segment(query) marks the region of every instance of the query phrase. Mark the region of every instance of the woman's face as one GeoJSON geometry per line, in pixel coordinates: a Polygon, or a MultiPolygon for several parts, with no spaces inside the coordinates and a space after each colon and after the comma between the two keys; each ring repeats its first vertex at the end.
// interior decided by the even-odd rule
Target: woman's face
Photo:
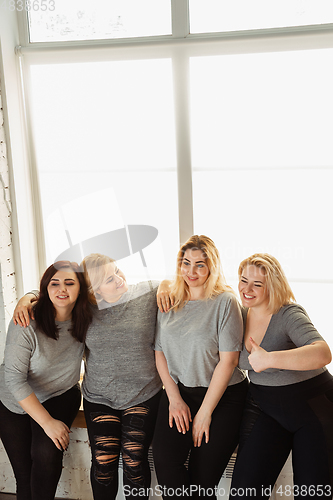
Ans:
{"type": "Polygon", "coordinates": [[[47,287],[48,295],[57,312],[58,311],[72,310],[75,304],[79,294],[80,290],[80,284],[78,279],[74,271],[64,270],[66,269],[60,269],[54,274],[49,283],[47,287]]]}
{"type": "Polygon", "coordinates": [[[206,263],[206,258],[204,254],[201,250],[187,249],[182,260],[180,270],[183,278],[190,288],[198,288],[203,286],[207,279],[209,275],[209,269],[206,263]]]}
{"type": "Polygon", "coordinates": [[[100,286],[96,291],[101,297],[105,302],[112,303],[118,301],[121,296],[128,290],[128,286],[124,275],[117,267],[116,262],[111,262],[103,267],[103,272],[105,269],[105,274],[106,278],[100,286]]]}
{"type": "Polygon", "coordinates": [[[243,270],[241,277],[240,277],[238,289],[239,289],[240,296],[243,306],[248,307],[268,306],[269,297],[266,285],[266,278],[263,272],[259,267],[252,265],[247,265],[243,270]]]}

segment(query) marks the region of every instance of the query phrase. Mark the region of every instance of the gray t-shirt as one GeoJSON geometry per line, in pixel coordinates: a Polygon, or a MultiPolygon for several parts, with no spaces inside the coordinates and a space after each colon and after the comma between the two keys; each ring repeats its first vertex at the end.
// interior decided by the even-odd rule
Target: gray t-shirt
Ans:
{"type": "Polygon", "coordinates": [[[11,321],[8,330],[3,364],[0,367],[0,401],[12,412],[22,414],[26,413],[17,402],[26,399],[33,391],[41,403],[53,397],[63,394],[78,382],[80,375],[80,368],[85,345],[74,339],[69,331],[71,324],[71,320],[63,322],[55,322],[59,328],[59,340],[51,339],[37,329],[35,321],[31,319],[29,327],[24,328],[16,325],[11,321]]]}
{"type": "MultiPolygon", "coordinates": [[[[308,345],[316,341],[322,341],[323,339],[311,322],[305,310],[299,304],[289,304],[281,308],[277,313],[273,315],[260,345],[264,349],[269,352],[276,351],[288,350],[303,346],[308,345]]],[[[240,355],[239,365],[242,369],[247,370],[251,382],[258,385],[275,386],[280,386],[297,383],[314,377],[327,370],[325,367],[320,369],[303,371],[275,369],[271,368],[257,374],[251,366],[248,360],[249,353],[244,346],[240,355]]],[[[245,332],[247,314],[248,308],[243,308],[244,328],[245,332]]]]}
{"type": "Polygon", "coordinates": [[[128,291],[114,304],[103,303],[94,309],[93,320],[88,330],[86,340],[86,362],[84,380],[82,386],[82,391],[84,398],[91,402],[108,405],[115,409],[122,410],[143,402],[154,396],[162,387],[161,381],[156,369],[153,346],[154,342],[157,310],[156,295],[157,282],[153,282],[151,287],[148,281],[134,285],[130,285],[128,291]]]}
{"type": "MultiPolygon", "coordinates": [[[[226,352],[240,351],[242,347],[243,325],[239,303],[234,295],[229,292],[224,292],[212,299],[206,300],[189,301],[181,310],[164,313],[158,312],[158,325],[155,346],[155,350],[163,352],[166,358],[170,375],[176,383],[180,382],[184,385],[190,387],[208,387],[216,366],[219,361],[219,351],[226,352]]],[[[233,385],[240,382],[245,378],[245,374],[237,367],[230,380],[229,385],[233,385]]]]}

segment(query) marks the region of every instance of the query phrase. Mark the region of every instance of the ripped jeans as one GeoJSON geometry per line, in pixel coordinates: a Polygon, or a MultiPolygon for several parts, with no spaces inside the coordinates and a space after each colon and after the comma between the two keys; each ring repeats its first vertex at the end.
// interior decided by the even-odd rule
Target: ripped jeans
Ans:
{"type": "MultiPolygon", "coordinates": [[[[118,487],[118,470],[120,454],[122,454],[123,466],[123,479],[124,493],[127,499],[138,497],[138,490],[142,493],[147,491],[150,486],[151,474],[148,459],[148,452],[153,436],[161,392],[160,392],[148,400],[144,402],[124,410],[116,410],[108,406],[101,404],[92,403],[84,399],[84,410],[92,454],[91,479],[94,500],[112,500],[116,498],[118,487]]],[[[148,494],[140,494],[140,498],[148,500],[148,494]]]]}

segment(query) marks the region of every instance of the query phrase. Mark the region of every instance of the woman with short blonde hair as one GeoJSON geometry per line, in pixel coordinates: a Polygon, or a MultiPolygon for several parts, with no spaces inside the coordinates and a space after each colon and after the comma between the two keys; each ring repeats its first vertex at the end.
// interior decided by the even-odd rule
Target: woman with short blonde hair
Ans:
{"type": "Polygon", "coordinates": [[[270,496],[276,481],[291,450],[293,463],[293,484],[284,486],[281,495],[290,493],[293,498],[312,499],[321,497],[331,499],[333,490],[333,450],[331,444],[333,440],[333,377],[324,366],[331,361],[330,349],[311,322],[305,310],[295,302],[295,298],[280,264],[275,257],[265,253],[257,253],[242,261],[239,267],[239,292],[243,304],[244,332],[244,342],[239,362],[240,367],[247,370],[250,381],[249,394],[240,434],[240,443],[230,491],[230,499],[243,500],[249,496],[267,500],[270,496]]]}

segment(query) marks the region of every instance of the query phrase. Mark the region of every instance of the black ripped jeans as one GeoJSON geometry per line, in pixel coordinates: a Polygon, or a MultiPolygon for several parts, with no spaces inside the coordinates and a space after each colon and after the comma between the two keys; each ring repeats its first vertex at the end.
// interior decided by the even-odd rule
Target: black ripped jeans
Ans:
{"type": "Polygon", "coordinates": [[[120,453],[122,453],[123,465],[123,481],[124,493],[127,499],[136,498],[148,499],[148,488],[150,487],[151,475],[148,459],[148,452],[153,436],[161,392],[161,391],[147,401],[124,410],[116,410],[107,405],[92,403],[84,399],[84,408],[87,427],[92,453],[91,484],[95,500],[113,500],[117,497],[118,485],[118,469],[120,453]]]}
{"type": "MultiPolygon", "coordinates": [[[[55,495],[62,468],[63,452],[58,449],[50,438],[46,435],[44,431],[29,415],[13,413],[0,402],[0,436],[12,466],[16,480],[17,490],[17,500],[53,500],[55,495]]],[[[78,384],[61,395],[48,400],[42,404],[54,419],[60,420],[70,427],[78,411],[81,400],[81,394],[78,384]]]]}

